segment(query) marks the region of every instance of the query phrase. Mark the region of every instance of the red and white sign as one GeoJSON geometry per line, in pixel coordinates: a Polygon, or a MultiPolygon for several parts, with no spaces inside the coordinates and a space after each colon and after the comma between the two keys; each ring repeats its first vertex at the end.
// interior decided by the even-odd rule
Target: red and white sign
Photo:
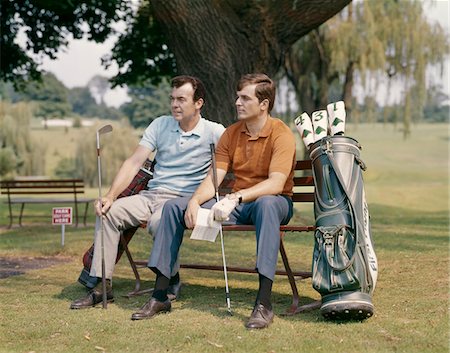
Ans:
{"type": "Polygon", "coordinates": [[[62,225],[66,224],[71,225],[72,223],[72,207],[61,207],[59,208],[53,208],[52,211],[52,225],[62,225]]]}

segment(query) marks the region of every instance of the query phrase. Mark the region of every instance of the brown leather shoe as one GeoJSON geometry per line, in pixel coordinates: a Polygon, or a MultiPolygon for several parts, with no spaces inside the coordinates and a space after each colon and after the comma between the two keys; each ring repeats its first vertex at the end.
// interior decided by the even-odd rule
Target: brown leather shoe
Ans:
{"type": "Polygon", "coordinates": [[[249,320],[245,326],[249,329],[260,329],[268,327],[272,322],[274,316],[273,311],[268,309],[263,305],[259,303],[257,304],[256,304],[249,320]]]}
{"type": "MultiPolygon", "coordinates": [[[[70,309],[81,309],[90,308],[100,303],[102,303],[103,299],[102,290],[101,286],[97,285],[94,289],[90,290],[85,297],[77,299],[70,304],[70,309]]],[[[113,294],[112,287],[107,285],[107,302],[113,302],[114,298],[113,294]]]]}
{"type": "Polygon", "coordinates": [[[160,313],[170,312],[171,308],[171,301],[168,299],[163,302],[159,301],[155,298],[152,297],[140,310],[132,314],[131,319],[134,320],[150,319],[157,314],[160,313]]]}

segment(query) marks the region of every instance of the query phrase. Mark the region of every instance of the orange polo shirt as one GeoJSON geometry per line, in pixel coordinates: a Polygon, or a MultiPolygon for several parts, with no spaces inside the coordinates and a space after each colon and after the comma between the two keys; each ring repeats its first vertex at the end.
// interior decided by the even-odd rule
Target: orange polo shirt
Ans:
{"type": "Polygon", "coordinates": [[[232,170],[236,179],[233,189],[234,192],[251,187],[267,179],[270,173],[275,172],[279,172],[284,174],[288,177],[283,189],[282,195],[292,196],[293,190],[293,182],[294,170],[296,158],[295,153],[296,151],[295,138],[291,130],[285,123],[278,119],[269,117],[266,123],[258,136],[252,138],[247,129],[244,121],[239,121],[228,127],[222,135],[218,143],[216,151],[216,157],[217,167],[223,170],[232,170]]]}

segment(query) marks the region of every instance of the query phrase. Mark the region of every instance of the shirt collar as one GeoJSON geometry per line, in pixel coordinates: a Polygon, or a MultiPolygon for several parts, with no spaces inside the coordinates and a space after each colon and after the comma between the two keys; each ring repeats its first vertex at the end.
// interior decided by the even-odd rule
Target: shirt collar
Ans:
{"type": "Polygon", "coordinates": [[[200,118],[197,124],[194,129],[188,132],[183,131],[179,126],[179,122],[174,119],[175,124],[171,130],[173,132],[178,132],[183,135],[185,136],[189,136],[194,135],[201,136],[205,129],[205,124],[204,119],[201,115],[200,118]]]}
{"type": "MultiPolygon", "coordinates": [[[[258,135],[255,139],[259,138],[260,137],[268,137],[270,134],[272,130],[273,121],[274,119],[273,118],[269,116],[265,124],[261,130],[258,135]]],[[[246,125],[244,121],[241,121],[242,125],[241,126],[240,131],[249,135],[246,125]]]]}

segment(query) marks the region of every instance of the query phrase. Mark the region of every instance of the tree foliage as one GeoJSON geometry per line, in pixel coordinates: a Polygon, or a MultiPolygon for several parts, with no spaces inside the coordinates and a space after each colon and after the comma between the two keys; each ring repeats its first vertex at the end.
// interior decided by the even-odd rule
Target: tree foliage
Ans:
{"type": "Polygon", "coordinates": [[[45,170],[45,158],[44,160],[46,145],[30,137],[30,124],[32,116],[32,110],[30,104],[24,102],[14,104],[0,101],[0,176],[29,175],[42,175],[45,170]]]}
{"type": "Polygon", "coordinates": [[[122,105],[121,110],[129,119],[130,122],[133,127],[147,127],[151,121],[158,116],[170,114],[170,98],[169,98],[171,90],[170,85],[167,79],[163,79],[157,86],[150,83],[150,82],[141,86],[129,86],[129,90],[128,93],[131,98],[131,101],[122,105]]]}
{"type": "MultiPolygon", "coordinates": [[[[113,133],[102,136],[101,145],[102,181],[105,185],[110,185],[124,160],[129,157],[137,145],[139,138],[130,126],[125,120],[121,122],[113,124],[113,133]]],[[[77,141],[76,154],[75,159],[64,161],[58,168],[58,172],[63,174],[63,170],[75,170],[77,176],[83,178],[88,185],[93,186],[98,186],[97,155],[92,151],[95,151],[95,138],[92,144],[87,144],[85,136],[81,136],[77,141]]],[[[101,127],[99,124],[92,127],[92,132],[101,127]]]]}
{"type": "Polygon", "coordinates": [[[176,72],[195,75],[204,80],[208,93],[205,115],[212,119],[228,124],[234,120],[234,100],[236,83],[240,75],[251,72],[262,72],[273,75],[277,72],[287,51],[293,43],[342,9],[351,0],[249,0],[245,1],[225,0],[220,1],[200,0],[157,0],[143,1],[135,17],[130,1],[123,0],[101,1],[65,1],[59,2],[2,0],[2,33],[7,33],[1,43],[22,58],[16,64],[2,54],[2,78],[11,79],[17,76],[34,76],[36,72],[35,62],[27,58],[24,51],[13,42],[21,24],[27,28],[27,48],[34,53],[48,55],[53,59],[59,47],[67,44],[67,34],[72,33],[75,39],[87,34],[92,40],[103,41],[111,30],[112,21],[123,19],[127,24],[127,31],[120,39],[110,58],[105,59],[106,66],[116,61],[121,71],[115,82],[142,83],[148,79],[176,72]],[[88,29],[83,29],[82,23],[88,24],[88,29]],[[173,64],[176,59],[176,70],[173,64]]]}
{"type": "Polygon", "coordinates": [[[348,111],[352,110],[354,99],[353,89],[356,77],[360,79],[364,88],[366,113],[370,117],[373,113],[375,96],[382,80],[388,80],[388,90],[385,94],[389,99],[392,93],[390,89],[394,84],[403,90],[402,101],[404,106],[403,119],[405,135],[409,134],[411,118],[417,121],[421,119],[426,100],[426,69],[428,65],[442,63],[449,50],[448,34],[437,24],[430,24],[427,20],[423,9],[424,3],[419,1],[368,0],[352,3],[341,13],[298,41],[291,49],[286,57],[285,64],[286,73],[297,91],[302,109],[308,112],[324,108],[329,100],[330,83],[339,82],[342,90],[340,98],[344,100],[348,111]]]}
{"type": "Polygon", "coordinates": [[[12,81],[17,85],[21,81],[35,80],[40,78],[40,72],[39,65],[43,56],[55,59],[58,51],[63,47],[67,46],[69,34],[76,40],[84,36],[98,42],[103,42],[113,30],[112,26],[113,22],[118,20],[122,17],[126,18],[131,11],[130,2],[121,0],[95,1],[96,0],[74,1],[14,0],[1,0],[0,26],[1,32],[1,62],[0,79],[12,81]],[[22,28],[26,36],[26,40],[23,47],[17,43],[17,36],[22,28]],[[34,54],[33,59],[28,53],[34,54]]]}

